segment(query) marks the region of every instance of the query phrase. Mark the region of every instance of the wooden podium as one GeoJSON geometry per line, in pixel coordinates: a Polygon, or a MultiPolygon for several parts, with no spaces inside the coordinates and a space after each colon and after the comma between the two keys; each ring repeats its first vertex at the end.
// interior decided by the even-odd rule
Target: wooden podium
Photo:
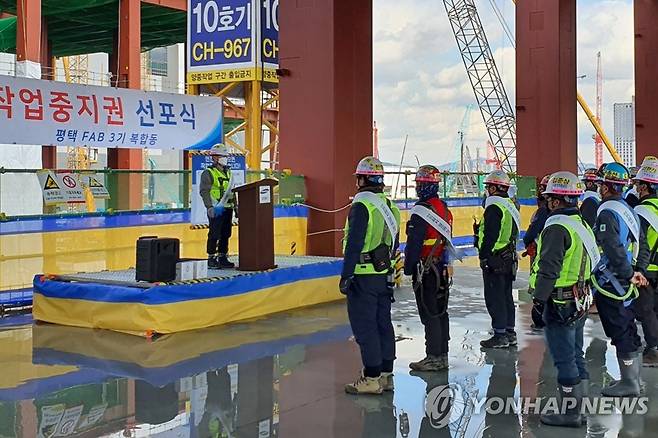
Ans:
{"type": "Polygon", "coordinates": [[[237,269],[241,271],[261,271],[275,268],[274,247],[274,228],[273,224],[274,188],[278,183],[275,179],[265,179],[237,187],[232,190],[238,195],[239,230],[239,265],[237,269]]]}

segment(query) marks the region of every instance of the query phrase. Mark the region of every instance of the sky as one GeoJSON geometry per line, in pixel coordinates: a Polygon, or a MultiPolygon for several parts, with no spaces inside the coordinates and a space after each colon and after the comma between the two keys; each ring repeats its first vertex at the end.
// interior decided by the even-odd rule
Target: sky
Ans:
{"type": "MultiPolygon", "coordinates": [[[[459,152],[455,147],[457,134],[467,106],[474,104],[465,142],[474,156],[478,147],[482,156],[486,155],[485,143],[488,137],[450,27],[442,0],[374,0],[374,115],[379,131],[380,156],[384,161],[400,163],[405,136],[409,136],[404,163],[414,164],[417,156],[421,163],[440,164],[457,159],[459,152]]],[[[632,0],[578,0],[577,21],[578,76],[587,75],[578,81],[578,89],[593,110],[595,105],[597,52],[602,51],[603,77],[603,126],[609,137],[613,137],[613,103],[631,102],[634,91],[633,38],[633,17],[632,0]]],[[[494,12],[492,2],[498,6],[510,28],[514,33],[514,4],[512,0],[475,0],[479,14],[513,108],[515,96],[515,52],[494,12]]],[[[585,164],[594,162],[593,128],[582,110],[578,107],[579,157],[585,164]]],[[[604,147],[604,160],[611,159],[604,147]]]]}

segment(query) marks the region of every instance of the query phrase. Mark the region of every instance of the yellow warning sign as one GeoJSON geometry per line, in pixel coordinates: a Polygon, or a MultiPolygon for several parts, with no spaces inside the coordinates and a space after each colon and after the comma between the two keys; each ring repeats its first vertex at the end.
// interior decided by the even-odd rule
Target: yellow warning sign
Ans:
{"type": "Polygon", "coordinates": [[[88,186],[91,188],[103,188],[104,186],[94,178],[93,177],[89,177],[89,182],[88,186]]]}
{"type": "Polygon", "coordinates": [[[47,190],[59,190],[60,188],[55,180],[52,176],[53,175],[48,174],[46,180],[44,184],[44,189],[47,190]]]}

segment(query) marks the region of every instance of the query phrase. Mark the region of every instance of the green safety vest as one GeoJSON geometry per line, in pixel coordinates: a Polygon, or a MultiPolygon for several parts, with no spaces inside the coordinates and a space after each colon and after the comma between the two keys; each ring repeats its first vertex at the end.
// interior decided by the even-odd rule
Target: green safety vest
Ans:
{"type": "MultiPolygon", "coordinates": [[[[368,214],[368,224],[363,247],[361,251],[362,255],[368,253],[384,243],[391,249],[394,244],[394,240],[395,236],[391,236],[383,216],[373,204],[366,200],[357,201],[362,204],[367,208],[368,214]]],[[[385,272],[376,272],[372,263],[356,264],[354,275],[378,274],[385,274],[385,272]]],[[[388,200],[384,194],[376,194],[387,202],[395,217],[399,229],[400,225],[400,212],[397,206],[388,200]]],[[[343,251],[344,253],[349,235],[349,222],[347,221],[344,230],[343,251]]],[[[392,260],[392,266],[396,262],[392,260]]]]}
{"type": "MultiPolygon", "coordinates": [[[[493,249],[494,252],[502,249],[512,243],[512,235],[514,219],[505,206],[498,202],[496,202],[489,206],[491,208],[494,206],[500,209],[502,213],[501,225],[499,235],[493,249]]],[[[478,238],[478,248],[481,248],[484,240],[485,223],[483,218],[482,222],[479,227],[478,238]]],[[[516,207],[511,199],[506,198],[506,199],[514,209],[516,207]]]]}
{"type": "MultiPolygon", "coordinates": [[[[650,251],[654,249],[658,244],[658,230],[655,230],[653,227],[649,226],[647,233],[647,240],[650,251]]],[[[658,214],[658,199],[652,198],[642,201],[641,205],[652,207],[658,214]]],[[[646,270],[653,272],[658,272],[658,265],[654,264],[650,264],[646,270]]]]}
{"type": "MultiPolygon", "coordinates": [[[[214,167],[209,167],[207,170],[209,171],[213,179],[213,183],[210,192],[210,196],[212,200],[216,203],[221,200],[224,194],[229,188],[230,179],[231,173],[230,169],[225,170],[214,167]]],[[[225,207],[229,208],[233,207],[233,196],[230,196],[225,206],[225,207]]]]}
{"type": "MultiPolygon", "coordinates": [[[[576,232],[568,224],[556,223],[549,226],[562,226],[567,230],[571,239],[571,244],[565,253],[560,274],[555,284],[555,288],[566,288],[578,283],[583,256],[585,256],[586,260],[585,269],[583,275],[583,280],[588,281],[591,277],[591,261],[585,250],[582,240],[576,232]]],[[[536,279],[541,259],[542,239],[543,231],[539,238],[537,246],[537,256],[532,266],[529,281],[530,287],[534,290],[536,283],[536,279]]],[[[594,239],[594,234],[589,225],[584,221],[582,223],[594,239]]]]}

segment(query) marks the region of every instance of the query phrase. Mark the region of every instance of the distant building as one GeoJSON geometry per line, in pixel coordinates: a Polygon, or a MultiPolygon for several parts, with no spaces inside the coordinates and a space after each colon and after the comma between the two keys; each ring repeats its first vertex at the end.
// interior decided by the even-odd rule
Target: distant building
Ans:
{"type": "Polygon", "coordinates": [[[614,142],[616,150],[620,155],[625,165],[631,167],[636,165],[636,149],[635,126],[635,105],[634,100],[629,103],[618,103],[614,104],[614,142]]]}

